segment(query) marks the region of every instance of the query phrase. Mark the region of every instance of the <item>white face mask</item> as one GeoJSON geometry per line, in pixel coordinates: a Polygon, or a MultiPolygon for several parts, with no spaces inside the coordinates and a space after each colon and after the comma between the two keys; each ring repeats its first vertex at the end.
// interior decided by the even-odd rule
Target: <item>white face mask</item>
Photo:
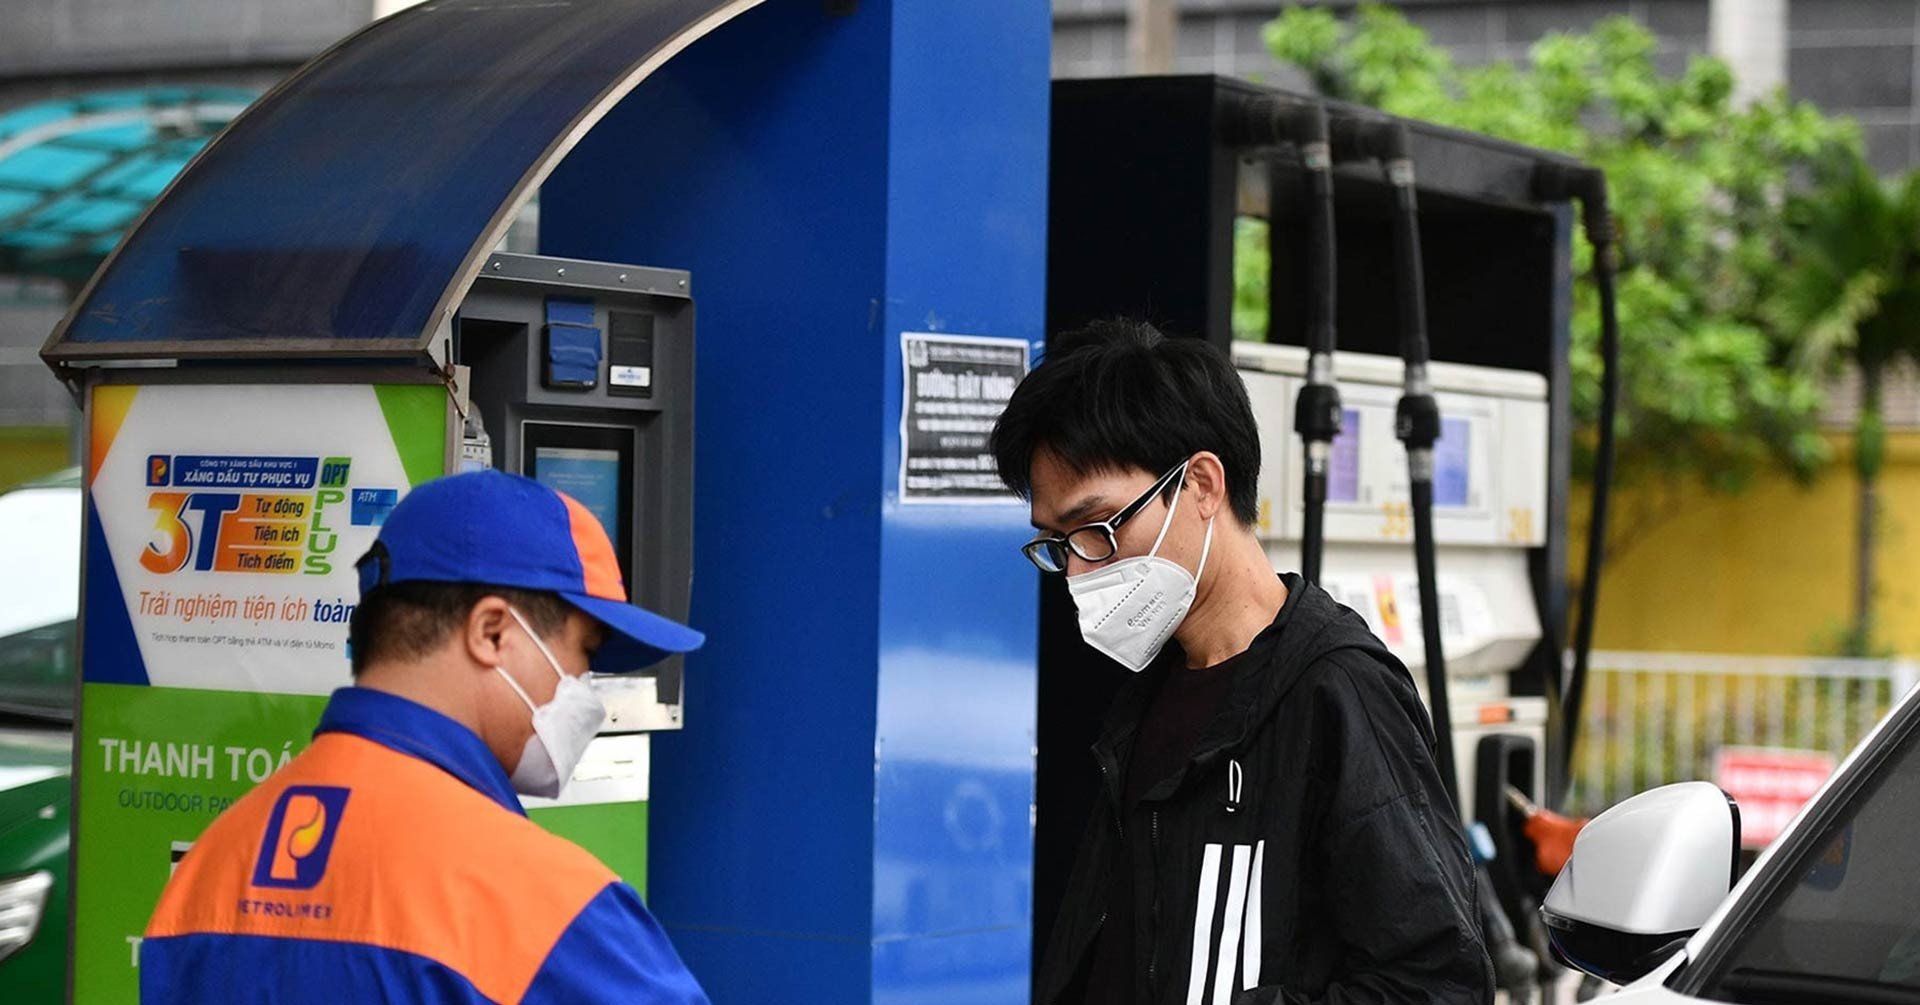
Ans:
{"type": "Polygon", "coordinates": [[[1146,669],[1184,619],[1192,604],[1210,549],[1213,520],[1209,518],[1198,570],[1190,573],[1177,563],[1157,555],[1178,507],[1179,488],[1149,554],[1116,560],[1099,569],[1067,578],[1067,585],[1077,609],[1080,632],[1089,645],[1136,673],[1146,669]]]}
{"type": "Polygon", "coordinates": [[[596,691],[581,677],[566,674],[543,640],[511,606],[509,612],[535,644],[560,679],[552,699],[544,705],[535,705],[525,690],[499,666],[494,668],[531,709],[534,734],[529,738],[509,781],[520,794],[550,798],[557,797],[578,766],[585,750],[604,722],[605,708],[596,691]]]}

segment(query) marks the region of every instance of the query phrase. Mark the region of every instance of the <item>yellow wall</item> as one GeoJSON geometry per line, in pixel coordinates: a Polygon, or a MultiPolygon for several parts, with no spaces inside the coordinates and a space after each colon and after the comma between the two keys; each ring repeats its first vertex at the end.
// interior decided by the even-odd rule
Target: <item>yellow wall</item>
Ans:
{"type": "Polygon", "coordinates": [[[71,432],[63,427],[0,427],[0,491],[62,469],[75,462],[69,459],[71,432]]]}
{"type": "MultiPolygon", "coordinates": [[[[1765,474],[1740,495],[1721,496],[1696,488],[1678,489],[1679,511],[1657,524],[1613,560],[1604,578],[1595,634],[1596,648],[1779,654],[1831,655],[1850,617],[1857,498],[1848,438],[1835,438],[1835,460],[1812,486],[1802,487],[1785,475],[1765,474]]],[[[1920,431],[1888,435],[1888,455],[1882,478],[1877,647],[1899,653],[1920,653],[1920,431]]],[[[1584,518],[1576,515],[1574,572],[1583,568],[1584,518]]],[[[1612,522],[1634,507],[1631,491],[1622,491],[1614,504],[1612,522]]]]}

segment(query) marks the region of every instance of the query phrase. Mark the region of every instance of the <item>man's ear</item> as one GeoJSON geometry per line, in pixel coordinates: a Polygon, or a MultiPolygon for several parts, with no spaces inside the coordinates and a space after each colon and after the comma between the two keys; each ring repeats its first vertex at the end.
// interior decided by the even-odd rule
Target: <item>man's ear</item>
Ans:
{"type": "Polygon", "coordinates": [[[1201,451],[1195,455],[1189,463],[1185,480],[1199,515],[1203,520],[1212,518],[1227,505],[1226,475],[1221,459],[1211,451],[1201,451]]]}
{"type": "Polygon", "coordinates": [[[461,631],[460,640],[467,656],[475,663],[483,667],[491,668],[503,665],[503,637],[507,626],[511,620],[510,608],[505,600],[497,596],[485,596],[470,609],[461,631]]]}

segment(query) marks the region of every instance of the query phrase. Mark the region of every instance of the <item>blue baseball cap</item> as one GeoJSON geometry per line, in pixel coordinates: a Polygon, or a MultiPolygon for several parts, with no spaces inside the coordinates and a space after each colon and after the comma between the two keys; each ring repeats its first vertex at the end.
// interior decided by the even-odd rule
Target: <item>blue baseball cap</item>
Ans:
{"type": "Polygon", "coordinates": [[[694,651],[704,643],[703,633],[629,603],[612,543],[598,520],[577,500],[531,479],[491,469],[439,478],[411,489],[387,516],[372,550],[359,563],[361,595],[382,584],[414,581],[469,583],[554,593],[606,627],[609,636],[590,661],[590,669],[601,674],[638,671],[673,654],[694,651]]]}

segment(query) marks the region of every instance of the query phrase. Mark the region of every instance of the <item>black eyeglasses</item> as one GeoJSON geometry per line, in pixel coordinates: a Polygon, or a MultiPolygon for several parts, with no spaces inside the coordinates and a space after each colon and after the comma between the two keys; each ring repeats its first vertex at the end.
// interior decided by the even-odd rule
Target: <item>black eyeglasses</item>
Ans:
{"type": "Polygon", "coordinates": [[[1116,532],[1120,526],[1142,509],[1186,470],[1190,461],[1184,460],[1159,478],[1142,494],[1106,520],[1077,527],[1063,535],[1041,534],[1022,547],[1023,554],[1043,572],[1053,574],[1063,573],[1067,567],[1069,552],[1088,562],[1101,562],[1111,558],[1117,551],[1116,532]]]}

